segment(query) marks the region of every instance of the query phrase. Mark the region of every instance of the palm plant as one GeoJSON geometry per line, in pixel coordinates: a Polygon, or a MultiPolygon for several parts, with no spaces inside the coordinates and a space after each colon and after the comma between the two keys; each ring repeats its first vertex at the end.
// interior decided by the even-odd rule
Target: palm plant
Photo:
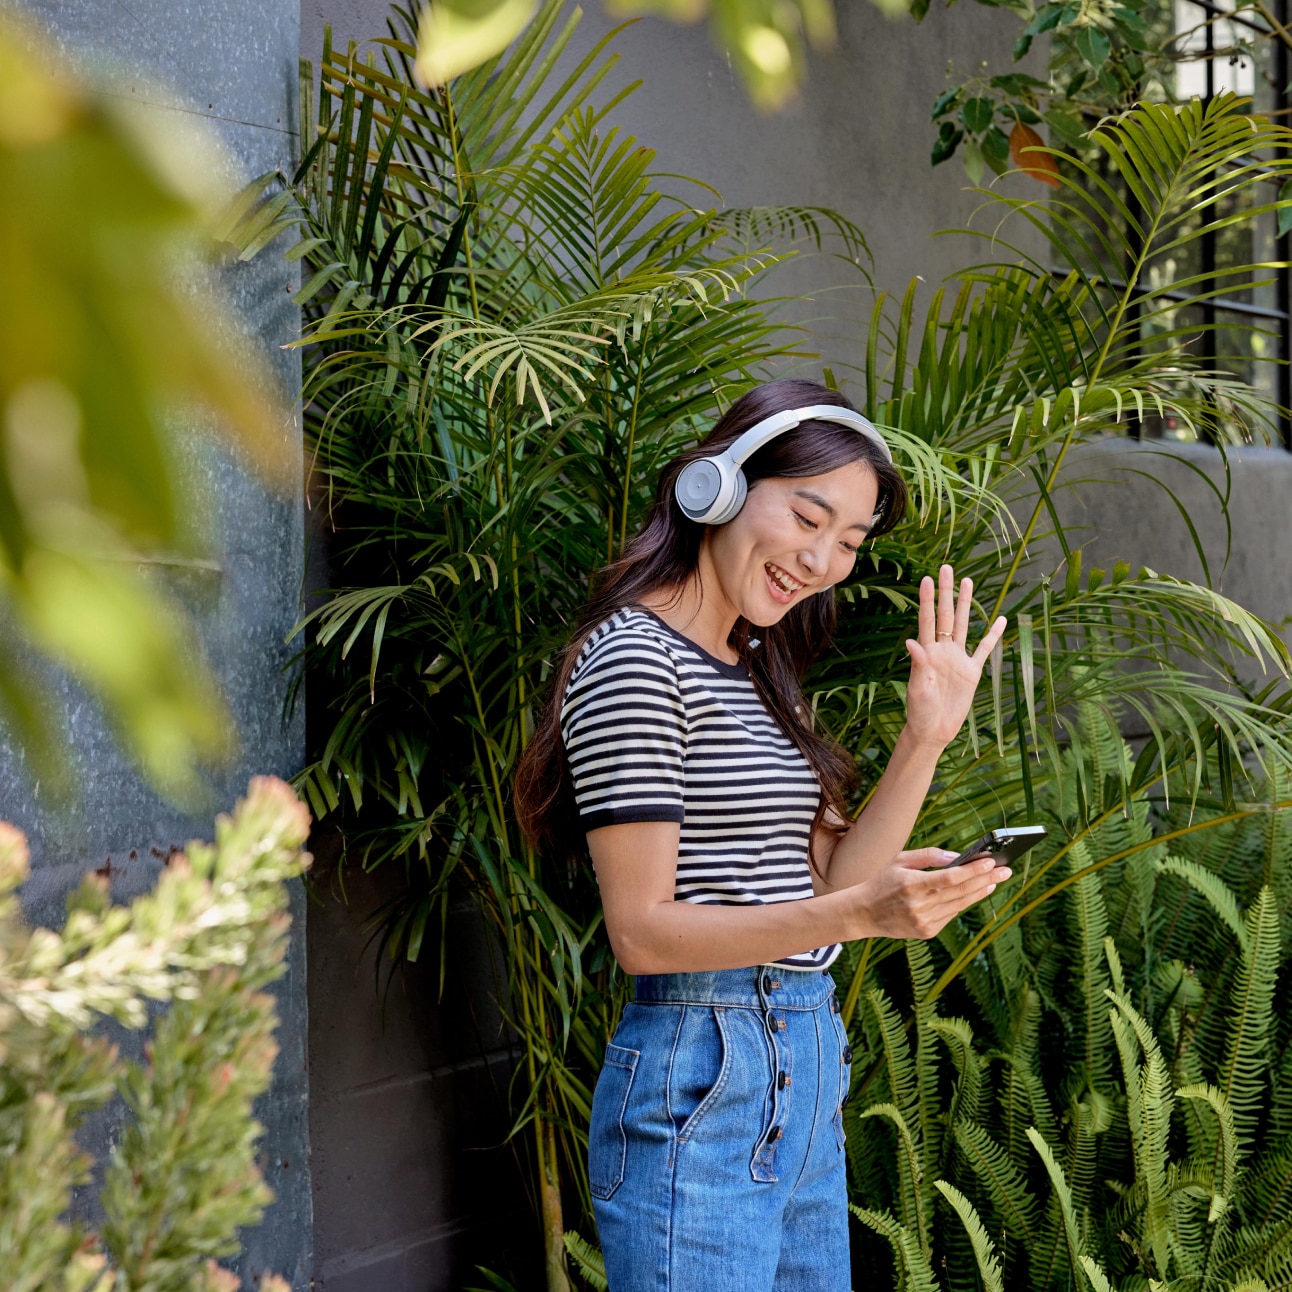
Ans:
{"type": "MultiPolygon", "coordinates": [[[[319,815],[342,823],[353,859],[406,867],[410,897],[388,914],[387,945],[416,958],[447,920],[449,892],[465,886],[491,920],[507,957],[506,1012],[524,1046],[516,1082],[516,1131],[526,1130],[551,1288],[565,1287],[565,1215],[588,1208],[582,1149],[592,1080],[624,996],[604,939],[592,873],[525,849],[509,817],[508,784],[554,655],[591,572],[617,552],[651,496],[659,465],[716,410],[773,366],[807,362],[802,340],[753,295],[765,270],[798,245],[835,249],[863,278],[865,241],[845,219],[822,211],[697,209],[650,173],[651,153],[617,131],[591,97],[615,59],[604,41],[557,83],[553,69],[574,25],[551,0],[510,54],[430,92],[413,85],[411,19],[403,14],[382,46],[384,66],[325,48],[301,166],[250,188],[226,228],[247,257],[289,225],[306,266],[306,411],[336,587],[305,627],[306,678],[318,720],[301,786],[319,815]]],[[[1067,272],[1028,262],[970,268],[916,320],[914,285],[895,311],[879,296],[857,371],[865,411],[886,428],[914,486],[909,523],[877,546],[842,596],[839,647],[810,680],[818,718],[857,751],[866,788],[881,771],[901,722],[903,653],[917,578],[945,558],[975,577],[984,610],[1009,613],[1011,629],[960,747],[949,753],[918,829],[926,841],[963,840],[985,824],[1050,810],[1063,835],[986,920],[965,919],[922,953],[914,1018],[979,1063],[968,1027],[934,1024],[939,996],[966,992],[1001,1037],[1033,1026],[1041,996],[1019,927],[1120,859],[1116,821],[1153,797],[1225,808],[1182,829],[1223,831],[1249,781],[1287,766],[1286,691],[1246,689],[1235,661],[1255,657],[1284,674],[1289,657],[1276,632],[1209,588],[1126,566],[1088,571],[1053,509],[1072,447],[1148,410],[1164,410],[1221,434],[1257,433],[1270,414],[1254,390],[1199,365],[1143,272],[1155,257],[1199,235],[1193,213],[1219,190],[1258,193],[1289,164],[1259,159],[1287,146],[1288,132],[1242,118],[1232,101],[1181,111],[1144,107],[1097,133],[1094,143],[1140,201],[1135,255],[1118,227],[1130,216],[1115,187],[1073,161],[1052,207],[1005,203],[1051,238],[1067,272]],[[1152,735],[1137,758],[1089,772],[1086,753],[1132,710],[1152,735]],[[1059,568],[1040,566],[1041,539],[1057,545],[1059,568]]],[[[875,1057],[900,1039],[895,1005],[871,1005],[902,948],[875,941],[851,948],[839,969],[857,1046],[875,1057]]],[[[1011,1151],[1041,1087],[1023,1067],[1010,1068],[1011,1151]]],[[[873,1161],[853,1153],[861,1198],[888,1197],[873,1161]]],[[[907,1089],[876,1072],[869,1081],[905,1119],[907,1089]]],[[[916,1085],[926,1123],[939,1103],[930,1064],[916,1085]]],[[[568,1248],[595,1280],[595,1254],[573,1237],[568,1248]]],[[[890,1223],[922,1233],[911,1207],[890,1223]]]]}

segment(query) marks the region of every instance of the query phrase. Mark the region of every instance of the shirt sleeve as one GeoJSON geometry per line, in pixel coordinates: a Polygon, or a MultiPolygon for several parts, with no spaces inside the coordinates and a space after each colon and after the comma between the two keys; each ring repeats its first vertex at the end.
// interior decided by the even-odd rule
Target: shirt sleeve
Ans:
{"type": "Polygon", "coordinates": [[[613,630],[592,644],[572,675],[562,706],[562,736],[572,775],[580,821],[585,830],[622,822],[684,821],[686,714],[675,664],[661,642],[644,632],[613,630]]]}

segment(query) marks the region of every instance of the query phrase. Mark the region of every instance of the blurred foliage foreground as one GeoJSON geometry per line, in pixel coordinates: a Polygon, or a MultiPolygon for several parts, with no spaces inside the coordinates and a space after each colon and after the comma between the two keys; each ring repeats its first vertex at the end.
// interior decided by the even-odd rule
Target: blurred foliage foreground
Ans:
{"type": "MultiPolygon", "coordinates": [[[[26,840],[12,825],[0,825],[0,1284],[8,1292],[234,1292],[241,1280],[214,1262],[238,1251],[237,1230],[257,1223],[271,1196],[254,1161],[260,1127],[252,1117],[253,1101],[270,1086],[278,1014],[266,987],[282,973],[289,927],[285,881],[303,872],[309,815],[286,784],[271,778],[256,778],[232,815],[218,818],[215,845],[195,843],[169,860],[154,891],[123,907],[110,905],[106,883],[91,875],[69,899],[68,921],[61,932],[25,926],[15,891],[27,875],[26,840]],[[133,1114],[103,1169],[98,1233],[67,1219],[74,1188],[89,1181],[93,1164],[75,1142],[77,1127],[115,1095],[133,1114]],[[105,1017],[133,1029],[152,1023],[143,1061],[127,1060],[89,1029],[105,1017]],[[168,1003],[160,1014],[149,1010],[148,1001],[168,1003]]],[[[261,1292],[286,1292],[284,1281],[266,1275],[261,1292]]]]}
{"type": "Polygon", "coordinates": [[[194,469],[182,470],[180,425],[206,425],[241,447],[268,475],[283,479],[291,459],[286,418],[261,355],[245,344],[201,261],[213,248],[211,221],[227,200],[228,160],[191,116],[181,129],[163,113],[97,90],[29,27],[0,10],[0,272],[7,307],[0,314],[0,721],[26,755],[33,778],[57,784],[67,780],[43,659],[68,670],[98,701],[120,740],[156,787],[173,796],[193,793],[199,766],[226,758],[235,737],[192,630],[159,580],[143,576],[202,560],[202,515],[194,469]]]}

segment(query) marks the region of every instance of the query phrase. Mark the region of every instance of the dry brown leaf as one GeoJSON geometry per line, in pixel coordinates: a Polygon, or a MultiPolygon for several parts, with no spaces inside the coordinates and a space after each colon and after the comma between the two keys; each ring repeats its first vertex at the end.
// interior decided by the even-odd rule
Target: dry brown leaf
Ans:
{"type": "Polygon", "coordinates": [[[1038,181],[1055,187],[1059,186],[1057,162],[1050,153],[1037,150],[1046,148],[1045,142],[1037,132],[1023,122],[1017,122],[1009,135],[1009,146],[1012,159],[1019,168],[1038,181]]]}

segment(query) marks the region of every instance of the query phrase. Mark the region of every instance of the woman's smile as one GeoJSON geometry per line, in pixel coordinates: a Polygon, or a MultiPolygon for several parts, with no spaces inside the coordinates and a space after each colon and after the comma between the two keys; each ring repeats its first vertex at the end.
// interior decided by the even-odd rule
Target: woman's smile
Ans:
{"type": "Polygon", "coordinates": [[[782,604],[789,605],[793,600],[795,595],[806,585],[802,580],[797,579],[777,564],[769,561],[763,566],[773,598],[782,604]]]}

